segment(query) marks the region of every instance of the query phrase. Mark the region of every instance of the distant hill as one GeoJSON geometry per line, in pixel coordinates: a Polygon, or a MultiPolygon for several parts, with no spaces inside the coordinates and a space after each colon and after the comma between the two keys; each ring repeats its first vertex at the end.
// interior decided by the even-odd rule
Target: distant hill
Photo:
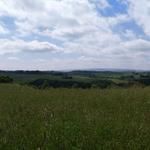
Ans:
{"type": "Polygon", "coordinates": [[[27,74],[30,73],[38,73],[36,74],[40,73],[38,74],[43,73],[58,73],[62,72],[60,73],[65,72],[81,72],[85,71],[92,72],[150,72],[150,70],[136,69],[129,69],[113,68],[91,68],[87,69],[76,69],[70,70],[72,69],[68,70],[48,70],[44,71],[38,70],[0,70],[0,73],[6,72],[4,73],[8,72],[23,73],[27,74]]]}

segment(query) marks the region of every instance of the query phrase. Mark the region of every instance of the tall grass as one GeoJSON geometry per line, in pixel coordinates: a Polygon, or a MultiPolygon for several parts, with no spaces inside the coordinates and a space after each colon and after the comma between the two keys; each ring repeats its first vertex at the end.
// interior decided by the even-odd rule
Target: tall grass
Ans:
{"type": "Polygon", "coordinates": [[[0,85],[0,149],[5,150],[83,150],[92,150],[107,149],[105,150],[113,149],[118,150],[122,149],[129,150],[137,150],[150,149],[150,88],[140,88],[118,89],[106,89],[108,90],[92,89],[85,90],[79,89],[60,89],[38,90],[27,87],[16,85],[0,85]]]}

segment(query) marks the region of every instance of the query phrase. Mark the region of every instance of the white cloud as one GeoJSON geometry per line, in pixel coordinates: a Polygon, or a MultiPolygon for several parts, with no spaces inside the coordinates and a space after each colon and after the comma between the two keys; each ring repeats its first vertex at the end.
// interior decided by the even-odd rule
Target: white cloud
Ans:
{"type": "Polygon", "coordinates": [[[99,2],[100,8],[104,8],[102,9],[106,8],[111,7],[107,0],[99,0],[99,2]]]}
{"type": "Polygon", "coordinates": [[[137,37],[136,33],[131,30],[128,29],[124,32],[122,32],[122,37],[123,35],[126,39],[131,41],[132,40],[137,39],[137,37]]]}
{"type": "Polygon", "coordinates": [[[98,8],[103,9],[110,7],[112,6],[107,2],[109,1],[106,0],[90,0],[88,1],[92,2],[96,4],[98,8]]]}
{"type": "Polygon", "coordinates": [[[126,0],[128,1],[129,9],[129,15],[135,20],[138,25],[142,27],[145,33],[149,36],[150,34],[150,20],[149,22],[150,14],[150,1],[148,0],[126,0]]]}
{"type": "Polygon", "coordinates": [[[51,44],[47,42],[40,42],[35,40],[33,41],[28,42],[21,40],[12,40],[4,39],[0,39],[0,54],[3,55],[1,54],[12,53],[16,53],[24,51],[33,52],[41,52],[48,51],[52,52],[59,51],[60,49],[60,48],[53,44],[51,44]]]}
{"type": "MultiPolygon", "coordinates": [[[[12,29],[13,38],[11,37],[7,39],[0,39],[0,54],[11,53],[26,52],[24,51],[33,52],[42,52],[46,51],[53,52],[60,51],[66,53],[76,53],[82,56],[79,60],[69,59],[63,60],[64,65],[61,64],[61,60],[57,59],[50,62],[46,60],[39,58],[37,60],[43,63],[46,67],[51,66],[51,67],[59,65],[63,68],[67,66],[76,62],[75,68],[76,67],[81,65],[75,61],[83,62],[81,66],[87,65],[92,67],[97,65],[103,66],[108,65],[110,68],[112,64],[117,67],[126,65],[130,66],[129,62],[132,63],[134,58],[134,64],[136,64],[139,60],[144,59],[145,55],[149,56],[150,42],[139,37],[131,30],[121,31],[121,33],[113,30],[114,27],[119,24],[124,23],[132,19],[134,19],[138,25],[142,27],[145,32],[149,37],[150,33],[150,21],[148,21],[150,15],[149,10],[150,6],[150,2],[147,0],[128,0],[124,1],[129,7],[128,14],[117,14],[113,17],[108,16],[106,17],[102,16],[96,9],[96,7],[103,9],[111,7],[107,0],[31,0],[0,0],[0,16],[6,16],[13,17],[17,29],[12,29]],[[32,35],[40,36],[47,36],[40,41],[36,40],[32,35]],[[22,39],[26,37],[30,37],[31,41],[25,41],[22,39]],[[50,39],[53,39],[53,42],[58,44],[53,44],[50,39]],[[128,64],[126,61],[128,58],[128,64]]],[[[3,25],[0,28],[0,33],[6,34],[6,30],[3,25]]],[[[41,67],[45,68],[44,66],[41,67]]]]}
{"type": "MultiPolygon", "coordinates": [[[[73,1],[75,0],[60,0],[62,1],[54,0],[33,0],[32,2],[28,0],[10,0],[6,1],[2,0],[0,2],[0,15],[6,15],[14,17],[17,28],[16,32],[14,34],[15,36],[20,37],[26,36],[32,34],[32,33],[40,35],[44,35],[55,39],[64,40],[64,52],[72,50],[73,52],[77,47],[76,51],[87,53],[92,53],[96,50],[98,52],[105,47],[110,44],[116,44],[116,41],[119,41],[120,39],[119,35],[114,34],[111,30],[111,27],[119,23],[127,20],[129,18],[125,15],[118,15],[115,17],[110,17],[106,18],[102,16],[96,11],[94,2],[96,3],[105,5],[105,7],[108,7],[108,2],[105,0],[92,0],[91,2],[87,0],[73,1]],[[65,45],[70,45],[70,40],[72,43],[72,39],[75,42],[71,44],[75,46],[71,48],[65,45]]],[[[19,51],[17,47],[17,50],[12,49],[12,51],[19,51]]],[[[12,42],[16,44],[13,40],[12,42]]]]}
{"type": "Polygon", "coordinates": [[[0,35],[7,34],[9,33],[8,29],[7,29],[3,26],[0,24],[0,35]]]}
{"type": "Polygon", "coordinates": [[[21,60],[17,57],[11,56],[7,58],[9,59],[7,60],[11,60],[17,61],[21,60]]]}

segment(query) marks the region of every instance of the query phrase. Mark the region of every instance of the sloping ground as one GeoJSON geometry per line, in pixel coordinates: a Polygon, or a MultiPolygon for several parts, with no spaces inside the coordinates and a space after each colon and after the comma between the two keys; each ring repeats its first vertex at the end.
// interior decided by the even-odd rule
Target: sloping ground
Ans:
{"type": "Polygon", "coordinates": [[[16,150],[20,149],[35,150],[40,149],[44,150],[48,149],[53,150],[57,149],[70,150],[76,150],[81,149],[85,150],[110,149],[131,149],[133,150],[150,149],[150,88],[140,88],[118,89],[109,89],[105,90],[95,89],[84,90],[78,89],[60,89],[38,90],[17,85],[0,85],[0,149],[5,150],[16,150]]]}

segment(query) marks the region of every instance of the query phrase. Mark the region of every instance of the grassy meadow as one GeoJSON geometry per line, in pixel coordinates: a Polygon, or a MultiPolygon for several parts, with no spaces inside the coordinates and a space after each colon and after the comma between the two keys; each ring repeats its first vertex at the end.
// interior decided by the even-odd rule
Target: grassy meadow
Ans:
{"type": "Polygon", "coordinates": [[[150,149],[150,87],[145,88],[135,87],[123,89],[120,88],[104,89],[52,89],[40,90],[25,86],[21,86],[16,84],[0,84],[0,149],[5,150],[107,150],[111,149],[118,150],[146,150],[150,149]]]}

